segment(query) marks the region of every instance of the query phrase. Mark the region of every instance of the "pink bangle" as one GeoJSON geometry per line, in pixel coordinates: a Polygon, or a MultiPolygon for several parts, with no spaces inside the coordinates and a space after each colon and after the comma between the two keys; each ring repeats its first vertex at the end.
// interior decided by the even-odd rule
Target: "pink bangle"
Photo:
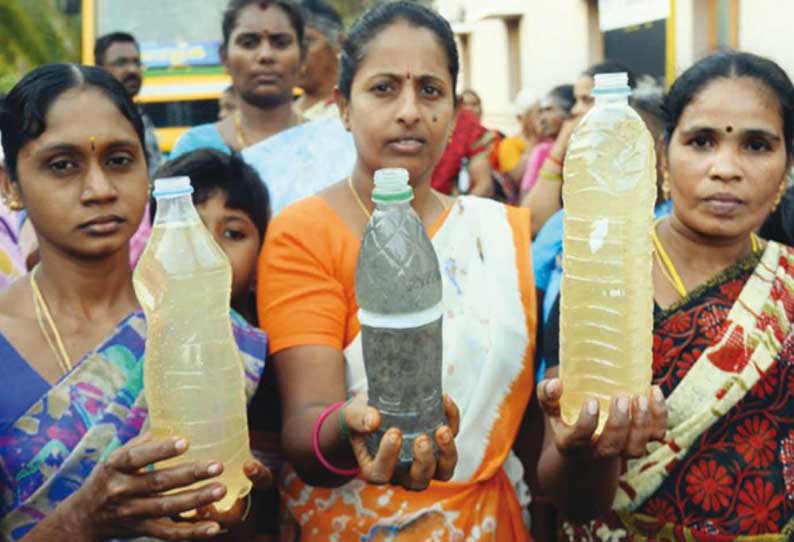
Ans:
{"type": "Polygon", "coordinates": [[[340,409],[345,405],[345,401],[340,401],[329,406],[320,414],[315,423],[313,430],[313,437],[312,442],[315,455],[325,469],[334,474],[345,477],[355,476],[360,472],[360,468],[341,469],[330,464],[323,455],[321,450],[319,441],[321,427],[325,420],[333,413],[340,409]]]}

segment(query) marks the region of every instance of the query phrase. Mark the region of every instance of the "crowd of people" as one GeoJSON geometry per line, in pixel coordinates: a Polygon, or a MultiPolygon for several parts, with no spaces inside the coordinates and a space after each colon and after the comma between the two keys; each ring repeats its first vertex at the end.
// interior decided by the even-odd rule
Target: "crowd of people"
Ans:
{"type": "Polygon", "coordinates": [[[152,124],[133,101],[143,84],[140,48],[134,36],[119,31],[96,40],[96,67],[60,63],[37,67],[22,77],[1,102],[0,238],[0,538],[33,542],[130,540],[329,541],[657,541],[752,542],[794,540],[794,251],[794,191],[788,182],[794,155],[794,85],[772,60],[739,51],[716,52],[685,70],[666,92],[655,81],[611,60],[595,65],[537,99],[522,93],[516,105],[518,132],[509,135],[483,125],[487,106],[473,89],[458,89],[459,57],[450,24],[433,10],[408,0],[384,2],[365,12],[346,32],[339,14],[325,0],[230,0],[220,23],[221,59],[233,83],[221,97],[219,121],[188,129],[168,157],[161,156],[152,124]],[[614,397],[604,430],[597,434],[598,402],[587,400],[573,426],[560,417],[559,334],[566,149],[579,122],[592,107],[595,74],[628,72],[632,103],[657,143],[657,192],[652,285],[654,300],[653,383],[647,394],[614,397]],[[235,338],[245,367],[252,458],[243,468],[254,489],[226,513],[213,509],[227,489],[215,479],[225,468],[219,460],[153,470],[150,465],[182,455],[191,445],[183,437],[157,438],[148,433],[143,381],[146,323],[132,287],[132,270],[151,232],[157,202],[149,195],[153,178],[189,175],[198,214],[232,264],[233,280],[230,304],[235,338]],[[412,206],[433,241],[443,277],[443,400],[448,424],[416,439],[410,468],[397,467],[403,434],[389,427],[373,456],[366,438],[381,427],[381,412],[369,405],[355,289],[355,270],[362,234],[372,214],[373,172],[390,166],[407,169],[414,194],[412,206]]]}

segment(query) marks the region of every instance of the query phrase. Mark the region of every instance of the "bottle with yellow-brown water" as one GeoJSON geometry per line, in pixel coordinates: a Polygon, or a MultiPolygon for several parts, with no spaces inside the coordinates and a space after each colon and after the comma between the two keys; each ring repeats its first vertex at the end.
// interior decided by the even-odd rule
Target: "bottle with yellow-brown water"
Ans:
{"type": "Polygon", "coordinates": [[[157,437],[179,436],[189,439],[189,449],[185,454],[155,466],[161,468],[184,462],[216,460],[223,462],[224,470],[218,480],[227,487],[226,497],[214,505],[217,510],[225,511],[250,491],[251,484],[243,472],[243,463],[251,458],[247,425],[243,363],[234,340],[229,312],[232,277],[230,263],[201,220],[191,200],[192,188],[188,177],[156,179],[154,191],[157,205],[151,236],[133,274],[134,289],[146,316],[147,326],[144,371],[144,388],[152,433],[157,437]]]}
{"type": "Polygon", "coordinates": [[[563,272],[560,303],[560,375],[563,385],[561,405],[563,421],[574,424],[585,401],[590,398],[598,399],[600,415],[597,433],[601,431],[608,415],[612,398],[623,394],[631,396],[648,392],[652,375],[653,292],[651,279],[653,210],[656,196],[655,152],[653,139],[639,115],[628,104],[630,91],[626,72],[595,75],[595,106],[584,118],[573,133],[565,159],[563,197],[565,212],[563,247],[563,272]]]}

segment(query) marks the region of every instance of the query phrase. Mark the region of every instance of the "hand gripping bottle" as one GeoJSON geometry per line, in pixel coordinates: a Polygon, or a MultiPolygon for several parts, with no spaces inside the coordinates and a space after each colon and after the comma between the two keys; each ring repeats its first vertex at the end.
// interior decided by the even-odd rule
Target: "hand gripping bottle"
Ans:
{"type": "Polygon", "coordinates": [[[134,289],[146,316],[147,326],[144,372],[144,388],[152,433],[157,437],[181,436],[189,439],[189,449],[184,455],[157,465],[160,469],[184,462],[216,460],[223,462],[224,470],[218,480],[228,488],[223,500],[214,504],[217,510],[224,511],[249,492],[251,484],[243,472],[243,463],[251,457],[247,425],[243,364],[233,336],[229,312],[232,274],[227,258],[203,224],[192,202],[192,188],[188,177],[156,179],[154,191],[157,207],[151,235],[133,275],[134,289]]]}
{"type": "Polygon", "coordinates": [[[368,449],[374,456],[385,430],[395,426],[402,431],[403,441],[399,462],[402,468],[413,462],[413,441],[422,433],[428,434],[435,448],[435,429],[446,423],[442,395],[442,284],[437,256],[421,222],[410,205],[414,195],[405,169],[380,169],[375,174],[372,198],[376,207],[366,228],[358,257],[355,282],[368,391],[369,403],[380,411],[382,416],[380,429],[368,439],[368,449]]]}
{"type": "Polygon", "coordinates": [[[575,423],[585,399],[594,398],[599,401],[600,418],[597,433],[601,432],[609,411],[611,399],[619,394],[634,395],[647,393],[652,375],[653,296],[651,275],[653,211],[656,193],[655,151],[653,139],[640,117],[628,104],[629,90],[627,73],[596,74],[594,87],[595,106],[583,119],[573,134],[565,157],[563,195],[565,213],[563,251],[563,276],[561,288],[560,371],[563,388],[561,403],[562,417],[567,424],[575,423]]]}

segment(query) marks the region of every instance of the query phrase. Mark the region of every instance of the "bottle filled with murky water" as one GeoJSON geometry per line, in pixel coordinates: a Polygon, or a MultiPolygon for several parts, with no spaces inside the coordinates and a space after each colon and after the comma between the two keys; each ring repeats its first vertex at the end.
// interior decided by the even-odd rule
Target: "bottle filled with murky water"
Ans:
{"type": "Polygon", "coordinates": [[[223,462],[224,470],[218,480],[227,487],[227,495],[214,506],[219,511],[229,510],[237,499],[246,496],[252,485],[243,472],[243,463],[251,458],[247,425],[243,364],[233,336],[229,311],[232,279],[230,263],[203,224],[192,202],[192,188],[188,177],[156,179],[154,190],[157,206],[151,236],[134,272],[133,281],[136,294],[146,316],[147,326],[144,372],[144,388],[152,433],[157,437],[179,436],[189,439],[189,450],[177,458],[157,464],[156,468],[165,468],[179,463],[215,460],[223,462]]]}
{"type": "Polygon", "coordinates": [[[355,282],[369,401],[382,415],[380,429],[368,439],[368,449],[374,456],[385,431],[393,426],[399,428],[404,436],[399,463],[404,469],[413,461],[413,442],[422,432],[430,437],[435,450],[435,430],[446,422],[442,394],[442,286],[438,258],[422,223],[411,207],[413,192],[406,169],[379,169],[375,174],[372,199],[376,206],[364,233],[357,264],[355,282]]]}
{"type": "Polygon", "coordinates": [[[561,288],[560,371],[564,389],[560,404],[565,423],[574,424],[584,402],[590,398],[598,399],[600,415],[597,432],[601,433],[613,398],[623,394],[631,396],[648,393],[652,375],[653,292],[651,279],[653,210],[656,196],[656,177],[654,142],[642,119],[628,104],[630,90],[626,72],[595,75],[595,106],[584,118],[573,133],[565,159],[563,194],[565,213],[563,249],[563,276],[561,288]]]}

